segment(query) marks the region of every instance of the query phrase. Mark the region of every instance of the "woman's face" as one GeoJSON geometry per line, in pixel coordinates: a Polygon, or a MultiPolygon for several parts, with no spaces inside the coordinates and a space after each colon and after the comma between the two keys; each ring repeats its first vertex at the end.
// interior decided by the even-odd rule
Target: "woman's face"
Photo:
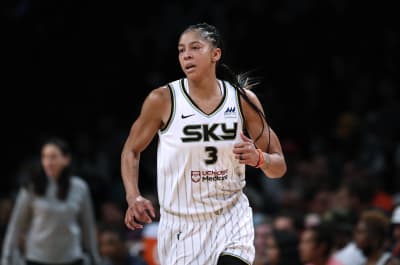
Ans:
{"type": "Polygon", "coordinates": [[[267,252],[267,256],[268,264],[275,265],[275,264],[279,264],[279,249],[277,244],[273,236],[271,235],[269,235],[266,243],[267,252]]]}
{"type": "Polygon", "coordinates": [[[210,42],[201,37],[200,33],[196,31],[189,31],[181,35],[180,40],[178,45],[179,59],[180,65],[183,71],[187,77],[193,80],[199,79],[200,77],[214,73],[215,73],[215,66],[221,55],[221,50],[212,46],[210,42]]]}
{"type": "Polygon", "coordinates": [[[62,170],[69,164],[70,160],[69,156],[64,155],[58,146],[57,146],[53,144],[47,144],[43,146],[41,156],[41,163],[46,175],[49,177],[56,179],[58,178],[62,170]]]}

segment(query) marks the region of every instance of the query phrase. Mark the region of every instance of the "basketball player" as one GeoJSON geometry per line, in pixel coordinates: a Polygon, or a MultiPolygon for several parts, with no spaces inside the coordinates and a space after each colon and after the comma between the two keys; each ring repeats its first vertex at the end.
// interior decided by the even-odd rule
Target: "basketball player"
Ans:
{"type": "Polygon", "coordinates": [[[150,223],[154,215],[154,209],[150,201],[141,196],[138,186],[138,170],[141,153],[158,133],[159,139],[157,161],[157,184],[160,207],[160,221],[158,231],[158,255],[162,264],[175,265],[198,264],[196,265],[252,264],[254,259],[254,232],[251,207],[248,200],[242,190],[245,184],[245,165],[253,166],[261,169],[267,177],[276,178],[283,176],[286,171],[286,164],[277,135],[266,123],[262,105],[254,93],[248,89],[252,85],[248,78],[239,78],[220,62],[222,53],[220,35],[215,27],[205,23],[190,26],[181,34],[178,46],[178,54],[180,65],[186,77],[151,91],[143,103],[140,115],[133,124],[129,135],[125,142],[121,157],[121,168],[128,206],[125,218],[126,225],[131,229],[141,229],[144,223],[150,223]],[[249,138],[243,133],[246,128],[249,138]]]}

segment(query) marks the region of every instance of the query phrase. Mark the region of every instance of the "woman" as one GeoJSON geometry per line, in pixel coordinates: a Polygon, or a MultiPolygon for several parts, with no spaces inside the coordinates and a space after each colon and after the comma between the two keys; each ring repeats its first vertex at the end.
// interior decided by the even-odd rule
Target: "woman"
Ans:
{"type": "Polygon", "coordinates": [[[70,170],[71,156],[69,148],[65,141],[56,138],[47,140],[41,147],[41,167],[20,190],[11,216],[3,246],[2,265],[8,265],[13,264],[12,257],[18,247],[20,237],[25,234],[24,254],[27,265],[54,264],[60,265],[64,264],[73,265],[84,264],[84,257],[89,255],[93,264],[99,264],[99,256],[97,247],[96,226],[89,189],[87,185],[82,179],[72,176],[70,170]]]}
{"type": "Polygon", "coordinates": [[[141,196],[138,186],[138,170],[141,153],[158,133],[159,141],[157,158],[158,194],[161,215],[158,231],[158,255],[162,264],[251,264],[254,259],[254,232],[251,207],[243,191],[245,184],[245,165],[253,166],[261,169],[268,177],[275,178],[283,176],[286,170],[286,166],[280,143],[274,131],[267,125],[262,106],[256,95],[251,91],[248,78],[239,78],[220,62],[222,54],[220,35],[215,27],[205,23],[190,26],[181,34],[178,46],[178,54],[180,65],[186,77],[151,91],[143,103],[141,113],[132,126],[130,133],[126,140],[121,156],[121,170],[128,206],[125,218],[126,225],[131,229],[142,229],[144,223],[150,223],[155,216],[153,207],[150,201],[141,196]],[[243,132],[244,126],[251,137],[246,136],[243,132]]]}

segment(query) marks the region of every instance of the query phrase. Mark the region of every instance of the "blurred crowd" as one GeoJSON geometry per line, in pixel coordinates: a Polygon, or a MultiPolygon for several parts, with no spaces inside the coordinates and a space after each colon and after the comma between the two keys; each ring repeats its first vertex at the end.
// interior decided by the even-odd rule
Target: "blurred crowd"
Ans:
{"type": "MultiPolygon", "coordinates": [[[[350,1],[249,1],[245,6],[239,1],[204,1],[200,2],[170,1],[143,2],[140,10],[135,4],[121,3],[122,6],[100,3],[64,1],[59,6],[50,1],[25,1],[4,1],[1,18],[6,26],[2,60],[9,72],[4,81],[11,83],[10,89],[29,86],[39,88],[18,99],[19,105],[25,107],[22,115],[17,113],[10,123],[14,131],[6,131],[7,137],[19,141],[10,141],[8,156],[4,160],[6,178],[0,192],[0,239],[4,235],[17,191],[30,167],[39,160],[36,142],[50,135],[58,135],[67,139],[72,145],[74,173],[88,182],[93,200],[98,228],[98,239],[101,255],[108,258],[112,264],[157,264],[155,247],[157,222],[137,231],[128,231],[123,224],[126,202],[119,169],[120,153],[132,121],[138,114],[142,100],[149,90],[181,76],[176,55],[177,36],[188,23],[207,21],[218,26],[225,37],[227,49],[224,59],[237,71],[255,70],[254,74],[263,82],[254,90],[263,102],[270,124],[280,136],[289,171],[282,179],[274,180],[266,178],[257,170],[248,167],[246,192],[254,210],[256,265],[277,264],[325,264],[335,252],[338,256],[336,262],[342,262],[340,257],[350,253],[363,264],[368,257],[363,252],[351,251],[351,247],[381,248],[398,256],[400,251],[400,212],[394,211],[400,203],[400,104],[398,68],[400,33],[395,27],[395,10],[386,4],[354,3],[350,1]],[[377,246],[366,246],[360,235],[362,228],[382,239],[377,246]],[[68,91],[62,99],[45,93],[43,89],[55,87],[60,91],[68,91]],[[368,225],[360,228],[360,219],[368,225]],[[34,94],[38,100],[29,100],[34,94]],[[290,256],[293,260],[283,261],[290,256]]],[[[140,172],[141,191],[157,204],[155,159],[157,140],[142,153],[140,172]]]]}

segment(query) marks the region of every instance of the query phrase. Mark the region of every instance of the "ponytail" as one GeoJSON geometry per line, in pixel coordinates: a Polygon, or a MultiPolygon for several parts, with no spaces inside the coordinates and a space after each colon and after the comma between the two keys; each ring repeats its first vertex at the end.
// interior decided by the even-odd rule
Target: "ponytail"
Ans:
{"type": "Polygon", "coordinates": [[[264,121],[267,123],[268,135],[268,141],[267,152],[269,152],[270,144],[270,128],[267,122],[266,116],[263,111],[250,100],[244,89],[251,89],[260,83],[254,78],[252,78],[248,72],[244,73],[236,74],[233,72],[229,66],[223,63],[218,63],[216,70],[217,74],[217,78],[219,78],[228,81],[238,92],[252,108],[256,111],[260,118],[262,126],[262,129],[260,133],[253,142],[255,142],[261,137],[265,128],[264,121]]]}

